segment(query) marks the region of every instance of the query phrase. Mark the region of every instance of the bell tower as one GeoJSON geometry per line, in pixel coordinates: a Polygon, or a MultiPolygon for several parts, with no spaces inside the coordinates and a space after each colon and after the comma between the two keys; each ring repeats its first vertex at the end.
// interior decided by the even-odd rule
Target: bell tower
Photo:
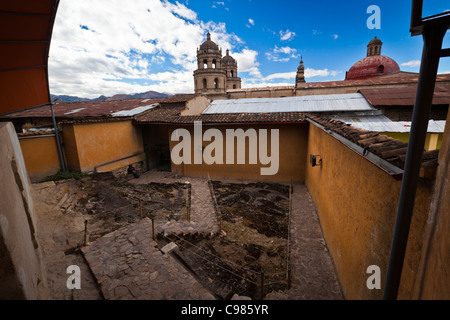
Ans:
{"type": "Polygon", "coordinates": [[[237,75],[237,61],[229,54],[229,50],[227,48],[226,53],[226,54],[222,59],[222,66],[226,73],[227,82],[226,85],[226,89],[240,89],[241,87],[241,80],[237,75]]]}
{"type": "Polygon", "coordinates": [[[375,55],[381,55],[382,41],[375,36],[374,39],[371,40],[367,46],[367,57],[375,55]]]}
{"type": "Polygon", "coordinates": [[[215,42],[212,41],[209,31],[207,34],[207,39],[197,50],[197,57],[198,69],[194,71],[194,81],[195,93],[212,94],[226,94],[226,79],[227,77],[226,72],[222,67],[222,51],[215,42]]]}
{"type": "Polygon", "coordinates": [[[305,83],[306,83],[304,75],[304,67],[302,57],[301,58],[300,65],[299,65],[296,76],[296,81],[295,86],[296,90],[298,88],[304,87],[305,83]]]}

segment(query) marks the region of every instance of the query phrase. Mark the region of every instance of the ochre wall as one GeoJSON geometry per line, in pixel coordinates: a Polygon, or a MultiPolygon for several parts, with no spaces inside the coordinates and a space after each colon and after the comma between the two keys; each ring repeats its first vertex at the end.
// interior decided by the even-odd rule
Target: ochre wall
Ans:
{"type": "Polygon", "coordinates": [[[36,182],[41,181],[45,178],[56,173],[61,170],[61,166],[57,146],[56,137],[54,136],[41,136],[25,137],[19,138],[19,140],[26,166],[31,182],[36,182]]]}
{"type": "MultiPolygon", "coordinates": [[[[211,128],[219,129],[222,133],[224,141],[223,153],[224,155],[224,164],[183,164],[177,165],[172,162],[172,172],[177,171],[180,175],[203,177],[208,177],[208,173],[211,179],[223,179],[240,180],[286,182],[284,183],[297,182],[304,182],[306,141],[307,142],[308,124],[304,123],[299,124],[265,125],[223,125],[211,126],[203,125],[203,132],[211,128]],[[279,129],[279,169],[277,175],[261,175],[260,168],[271,166],[260,164],[258,159],[258,164],[249,164],[248,154],[249,156],[248,139],[246,143],[246,159],[245,164],[237,164],[236,158],[237,152],[237,143],[235,143],[235,164],[226,164],[225,153],[226,155],[226,129],[241,129],[245,131],[253,127],[258,133],[260,129],[267,129],[268,143],[269,151],[271,146],[270,135],[271,129],[279,129]]],[[[192,141],[194,136],[193,130],[193,126],[183,126],[191,133],[192,141]]],[[[172,150],[179,142],[177,141],[170,141],[170,149],[172,150]]],[[[172,133],[177,127],[169,127],[169,141],[172,133]]],[[[207,146],[210,142],[203,142],[203,147],[207,146]]],[[[191,150],[193,160],[193,149],[191,150]]]]}
{"type": "Polygon", "coordinates": [[[123,161],[118,161],[124,158],[128,158],[132,159],[143,152],[142,136],[140,128],[133,125],[131,120],[127,121],[102,122],[92,123],[84,123],[65,125],[63,129],[65,144],[65,149],[69,166],[73,170],[84,172],[95,171],[96,167],[108,164],[108,170],[114,170],[124,165],[123,161]],[[116,167],[111,162],[117,161],[116,167]]]}
{"type": "MultiPolygon", "coordinates": [[[[424,149],[428,151],[439,149],[440,149],[442,141],[443,135],[442,133],[427,133],[425,142],[424,149]]],[[[379,133],[407,143],[409,140],[409,132],[405,133],[385,132],[383,132],[379,133]]]]}
{"type": "MultiPolygon", "coordinates": [[[[423,249],[421,254],[422,260],[420,265],[418,278],[416,285],[414,299],[450,300],[450,234],[449,236],[450,225],[450,127],[446,126],[439,155],[438,163],[439,163],[436,175],[436,182],[432,198],[429,217],[427,223],[424,239],[423,249]]],[[[447,122],[450,121],[450,112],[447,116],[447,122]]]]}
{"type": "Polygon", "coordinates": [[[80,172],[81,170],[76,140],[75,134],[75,130],[74,125],[70,124],[71,125],[64,125],[62,130],[63,140],[63,146],[67,166],[69,171],[80,172]]]}
{"type": "MultiPolygon", "coordinates": [[[[307,158],[310,154],[321,155],[323,160],[322,167],[307,165],[305,178],[306,184],[316,204],[320,221],[328,247],[335,263],[344,294],[347,299],[382,299],[386,275],[401,183],[355,152],[313,124],[311,124],[308,137],[307,158]],[[378,265],[381,270],[381,289],[367,289],[366,282],[371,274],[367,274],[367,268],[372,265],[378,265]]],[[[409,299],[413,288],[419,262],[425,222],[429,208],[432,184],[421,181],[418,188],[399,294],[399,299],[409,299]]]]}

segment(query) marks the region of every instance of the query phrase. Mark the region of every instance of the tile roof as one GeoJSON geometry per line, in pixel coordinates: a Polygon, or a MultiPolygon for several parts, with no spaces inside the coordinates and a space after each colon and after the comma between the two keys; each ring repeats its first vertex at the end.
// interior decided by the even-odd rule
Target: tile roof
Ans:
{"type": "Polygon", "coordinates": [[[169,104],[184,103],[198,96],[200,96],[200,94],[176,94],[172,96],[164,99],[162,100],[161,101],[162,104],[169,104]]]}
{"type": "MultiPolygon", "coordinates": [[[[358,90],[367,100],[371,104],[375,106],[414,106],[415,99],[416,95],[417,87],[412,87],[381,88],[368,89],[364,89],[358,90]]],[[[433,102],[434,105],[446,105],[450,104],[450,84],[448,85],[436,85],[434,93],[433,102]]]]}
{"type": "Polygon", "coordinates": [[[143,113],[134,117],[136,123],[145,124],[145,123],[152,124],[158,123],[175,124],[192,124],[196,121],[201,121],[204,123],[256,123],[280,123],[303,122],[305,121],[304,113],[298,112],[288,112],[266,113],[246,113],[224,114],[212,114],[190,115],[181,116],[181,111],[183,111],[185,107],[180,105],[174,106],[166,105],[168,106],[161,106],[143,113]]]}
{"type": "MultiPolygon", "coordinates": [[[[341,121],[332,119],[321,115],[307,114],[306,117],[321,125],[325,128],[343,137],[359,146],[365,150],[370,152],[399,168],[403,170],[405,162],[407,149],[408,144],[396,139],[380,134],[381,133],[356,128],[351,125],[341,121]]],[[[422,167],[436,167],[438,158],[439,150],[434,150],[432,151],[425,151],[422,158],[422,167]]]]}
{"type": "MultiPolygon", "coordinates": [[[[301,91],[304,89],[327,88],[340,87],[363,86],[384,85],[413,84],[418,82],[418,73],[408,73],[402,71],[398,72],[376,77],[364,79],[356,79],[316,82],[306,82],[303,87],[297,90],[301,91]]],[[[247,92],[267,91],[286,90],[294,90],[296,86],[279,86],[277,87],[263,87],[249,88],[233,89],[227,90],[228,93],[247,92]]],[[[450,73],[437,75],[437,83],[442,82],[446,83],[450,81],[450,73]]]]}
{"type": "MultiPolygon", "coordinates": [[[[131,99],[104,101],[92,101],[54,104],[53,107],[56,118],[63,119],[83,119],[101,118],[118,117],[122,116],[127,117],[133,114],[133,111],[140,111],[145,109],[144,107],[159,103],[168,105],[180,103],[184,103],[197,95],[194,94],[179,94],[166,98],[136,99],[131,99]]],[[[51,118],[51,113],[49,105],[37,108],[30,109],[7,115],[2,117],[3,118],[11,119],[20,118],[51,118]]]]}
{"type": "MultiPolygon", "coordinates": [[[[107,117],[116,112],[127,110],[131,110],[138,107],[146,106],[162,101],[161,97],[154,99],[131,99],[123,100],[101,101],[76,102],[70,103],[53,104],[54,113],[56,118],[68,118],[66,119],[89,117],[107,117]]],[[[49,106],[44,106],[38,108],[30,109],[4,116],[6,118],[47,118],[51,117],[51,111],[49,106]]]]}

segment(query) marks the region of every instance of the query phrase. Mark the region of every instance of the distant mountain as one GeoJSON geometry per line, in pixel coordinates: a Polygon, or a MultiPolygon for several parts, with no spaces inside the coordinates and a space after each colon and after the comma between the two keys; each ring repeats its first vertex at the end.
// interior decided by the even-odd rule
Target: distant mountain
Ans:
{"type": "Polygon", "coordinates": [[[153,91],[148,91],[148,92],[133,94],[117,94],[111,97],[107,97],[102,95],[97,98],[92,99],[86,98],[81,98],[76,96],[64,95],[55,95],[51,94],[51,100],[56,103],[67,102],[74,102],[97,101],[118,100],[129,99],[133,99],[160,98],[169,97],[170,95],[153,91]]]}
{"type": "Polygon", "coordinates": [[[101,97],[104,97],[103,101],[104,100],[106,100],[108,98],[103,96],[95,99],[81,98],[76,96],[64,95],[55,95],[51,94],[50,96],[52,101],[55,102],[75,102],[92,101],[96,101],[97,99],[101,101],[102,101],[101,97]]]}
{"type": "Polygon", "coordinates": [[[107,99],[108,101],[113,100],[133,99],[145,99],[158,98],[162,98],[169,97],[170,95],[158,92],[152,91],[148,91],[148,92],[133,94],[117,94],[107,99]]]}

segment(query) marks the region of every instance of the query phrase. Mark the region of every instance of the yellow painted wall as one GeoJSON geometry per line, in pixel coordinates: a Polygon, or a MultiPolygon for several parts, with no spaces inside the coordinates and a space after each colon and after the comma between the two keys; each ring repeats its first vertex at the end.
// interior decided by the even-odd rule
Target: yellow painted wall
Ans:
{"type": "Polygon", "coordinates": [[[113,170],[117,169],[121,166],[128,165],[134,157],[144,152],[143,147],[141,129],[133,125],[131,120],[127,121],[122,121],[91,123],[85,123],[65,125],[63,130],[65,142],[65,149],[68,160],[67,161],[73,170],[84,172],[94,171],[97,166],[108,164],[108,170],[113,170]],[[110,163],[119,160],[129,157],[129,162],[118,161],[116,166],[110,163]]]}
{"type": "MultiPolygon", "coordinates": [[[[317,127],[311,124],[309,129],[307,155],[312,154],[322,155],[323,167],[313,167],[307,165],[305,178],[306,184],[315,202],[326,241],[336,266],[344,294],[347,299],[382,299],[387,269],[401,183],[352,150],[348,147],[317,127]],[[369,265],[378,265],[381,270],[381,290],[367,288],[366,283],[369,276],[366,272],[369,265]]],[[[418,188],[399,295],[400,299],[410,299],[417,272],[426,218],[429,208],[432,185],[421,182],[418,188]]]]}
{"type": "Polygon", "coordinates": [[[80,172],[81,170],[76,141],[74,125],[70,124],[71,125],[64,125],[62,130],[63,140],[63,148],[66,160],[66,163],[69,171],[80,172]]]}
{"type": "Polygon", "coordinates": [[[34,136],[32,137],[23,137],[19,139],[26,166],[31,182],[36,182],[41,181],[48,176],[56,174],[61,168],[59,157],[57,144],[55,136],[34,136]]]}
{"type": "MultiPolygon", "coordinates": [[[[424,149],[428,151],[439,149],[440,149],[442,141],[443,135],[442,133],[428,133],[426,137],[425,146],[424,144],[424,149]]],[[[382,134],[407,143],[409,140],[409,133],[402,133],[388,132],[384,132],[380,134],[382,134]]]]}
{"type": "MultiPolygon", "coordinates": [[[[172,172],[177,171],[180,175],[203,177],[208,177],[208,172],[211,179],[254,180],[260,181],[295,182],[303,182],[306,162],[305,158],[306,144],[308,129],[308,124],[287,124],[277,125],[274,124],[270,125],[226,125],[209,126],[203,125],[203,132],[210,128],[215,128],[221,130],[224,140],[224,165],[215,164],[209,165],[204,163],[200,165],[190,164],[185,164],[175,165],[172,161],[172,172]],[[226,129],[237,129],[239,128],[245,130],[252,128],[259,132],[259,129],[268,129],[268,146],[271,146],[270,137],[270,129],[279,129],[279,169],[277,175],[261,175],[260,167],[267,167],[270,165],[254,164],[249,164],[248,156],[249,152],[247,143],[245,152],[247,156],[245,164],[237,164],[236,158],[234,164],[226,164],[225,154],[226,146],[226,129]]],[[[170,141],[170,150],[179,143],[178,141],[170,141]]],[[[185,126],[184,128],[189,130],[193,138],[193,126],[185,126]]],[[[169,141],[173,131],[177,127],[169,127],[169,141]]],[[[235,157],[237,153],[237,146],[235,142],[235,157]]],[[[205,148],[210,142],[203,142],[205,148]]]]}

